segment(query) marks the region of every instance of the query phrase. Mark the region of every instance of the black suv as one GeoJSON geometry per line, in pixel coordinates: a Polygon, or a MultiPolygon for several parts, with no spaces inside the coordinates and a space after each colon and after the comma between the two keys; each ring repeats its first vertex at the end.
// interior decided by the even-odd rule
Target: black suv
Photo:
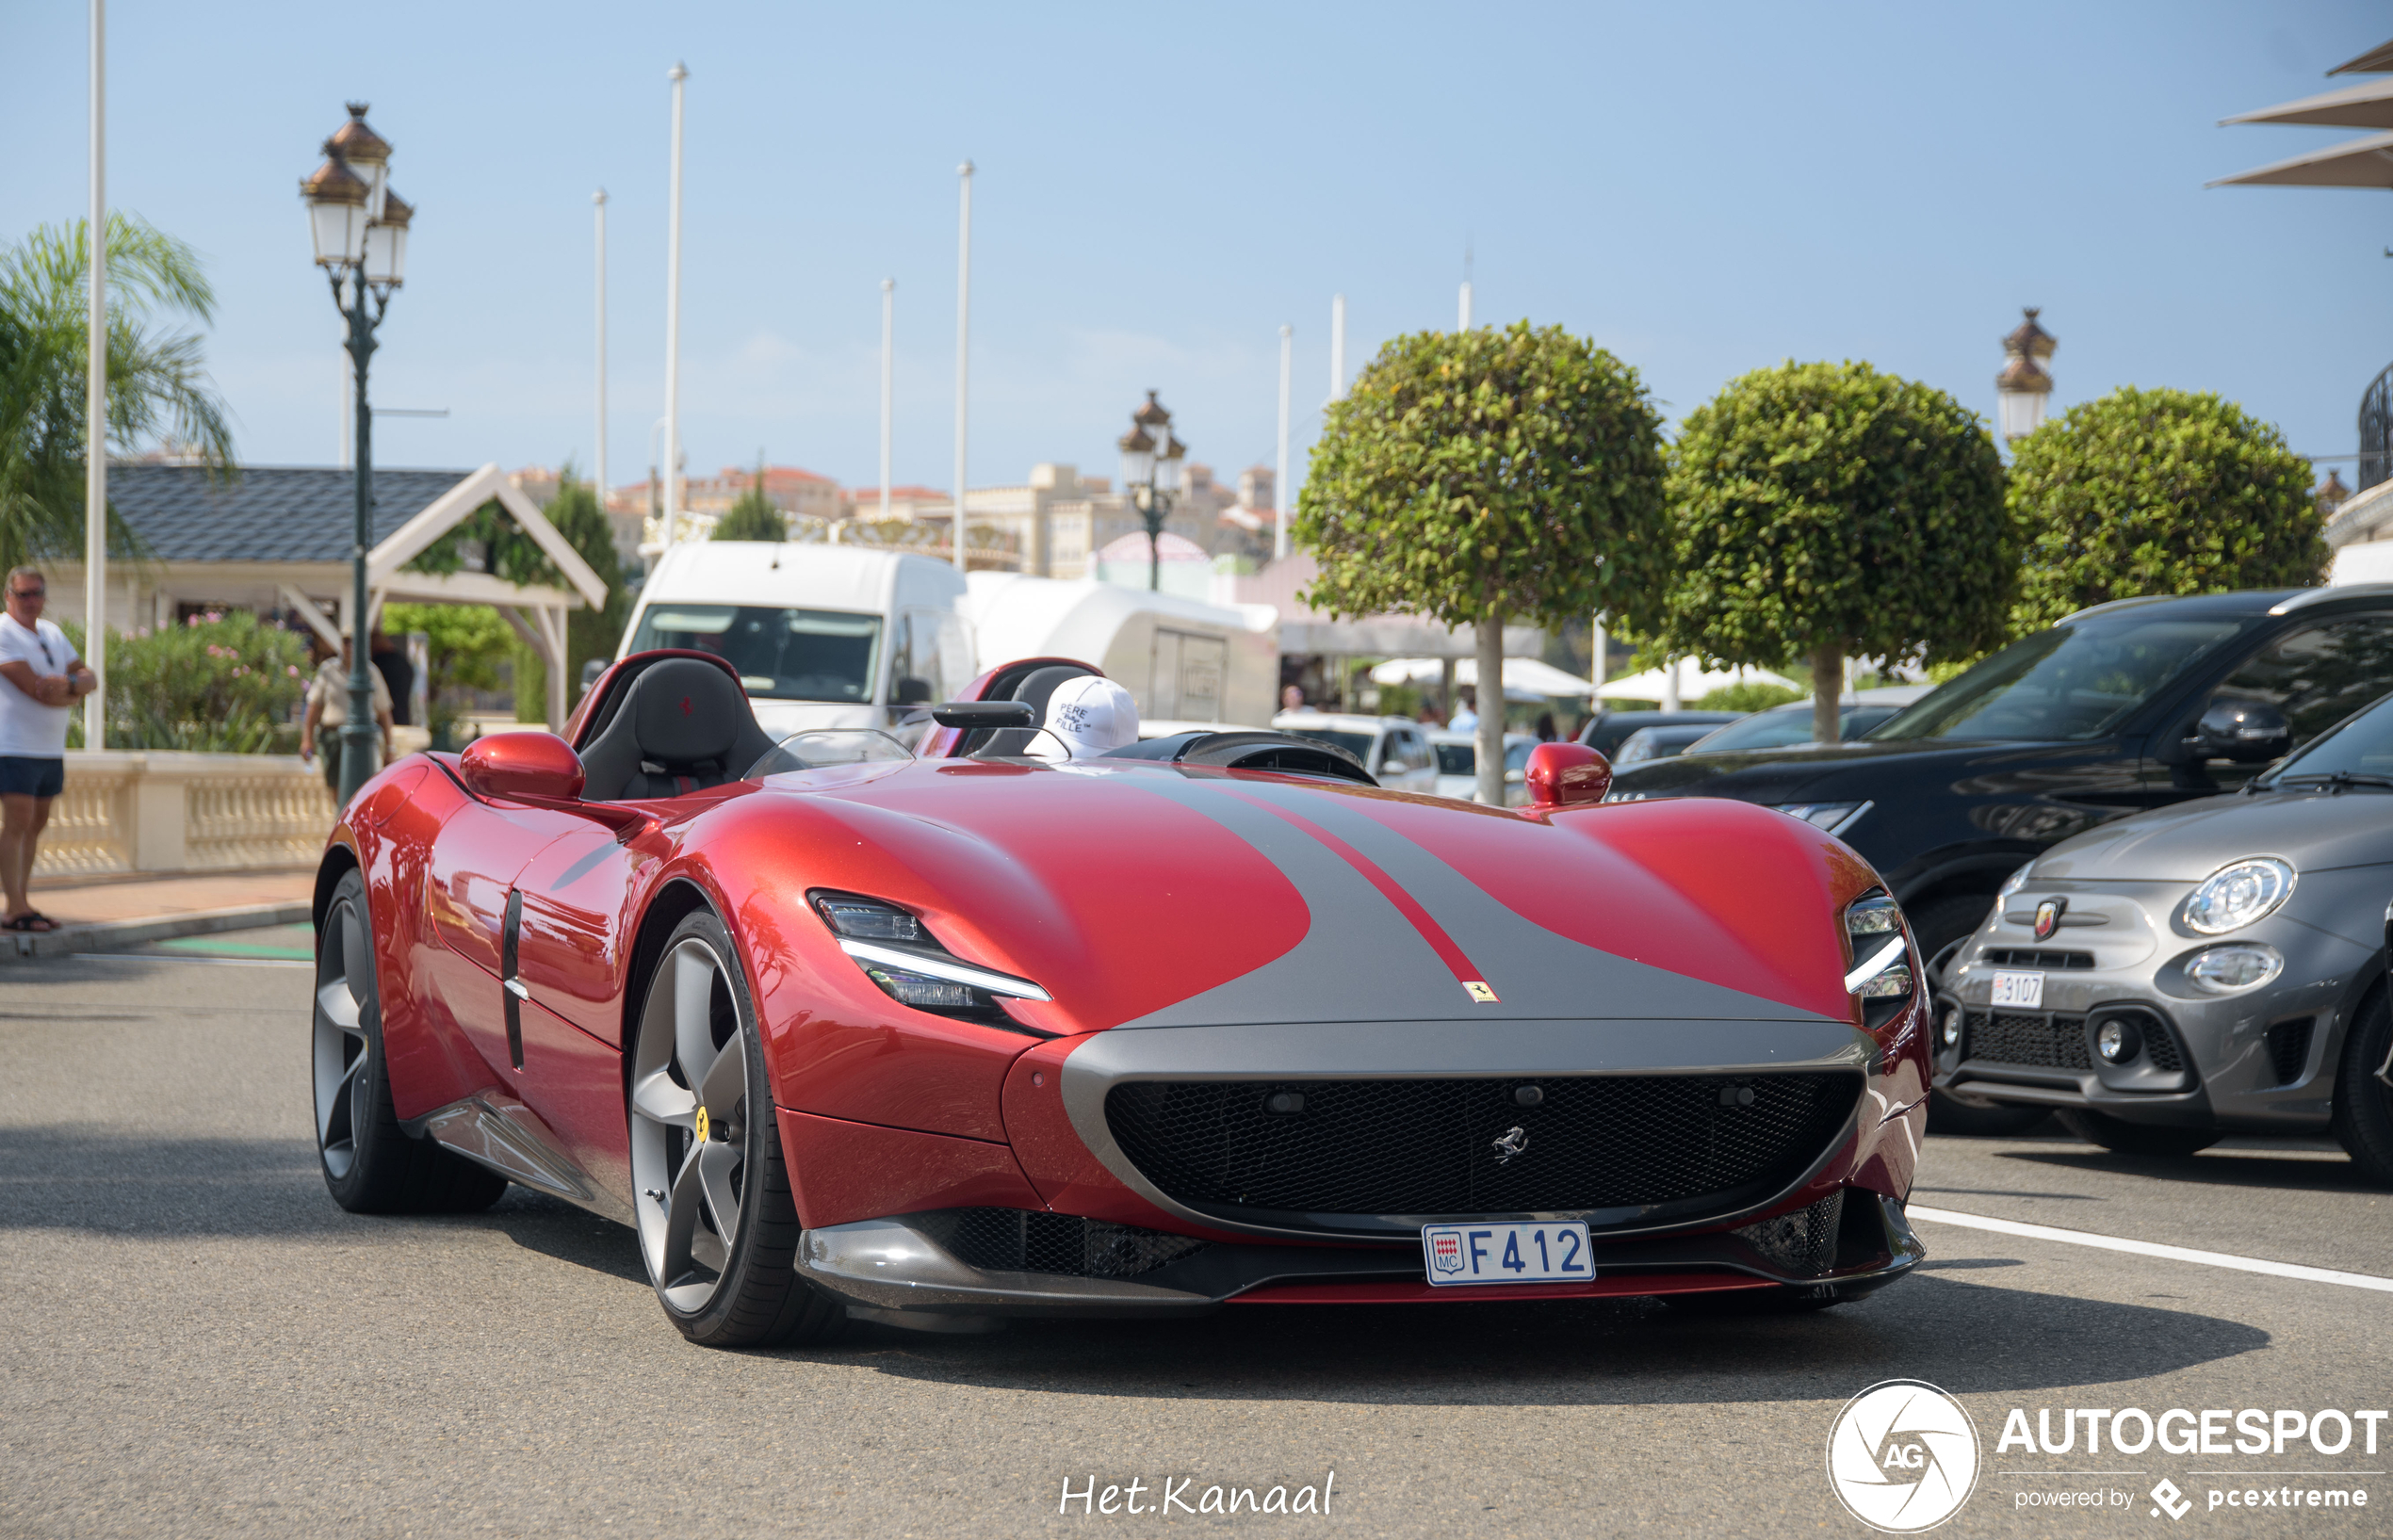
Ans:
{"type": "Polygon", "coordinates": [[[2237,789],[2266,765],[2393,689],[2393,584],[2125,600],[2084,610],[1998,652],[1853,742],[1677,756],[1620,771],[1607,800],[1716,795],[1775,806],[1836,834],[1873,864],[1905,909],[1932,972],[1981,921],[2004,879],[2046,847],[2100,823],[2156,806],[2237,789]]]}

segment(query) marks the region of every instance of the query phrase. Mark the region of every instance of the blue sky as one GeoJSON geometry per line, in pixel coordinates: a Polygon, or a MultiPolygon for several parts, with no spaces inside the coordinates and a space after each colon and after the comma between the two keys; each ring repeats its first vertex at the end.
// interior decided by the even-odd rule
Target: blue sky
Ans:
{"type": "MultiPolygon", "coordinates": [[[[2379,192],[2203,188],[2203,182],[2336,139],[2340,130],[2214,126],[2218,118],[2328,88],[2322,71],[2393,34],[2393,16],[2363,4],[1496,6],[1230,5],[1144,11],[1091,6],[415,4],[363,14],[260,0],[224,8],[120,0],[110,7],[110,194],[203,251],[222,300],[208,354],[250,462],[331,463],[340,448],[337,325],[309,256],[296,185],[352,95],[396,147],[393,185],[418,206],[408,286],[395,300],[373,374],[379,404],[452,413],[377,425],[379,463],[588,462],[593,443],[591,190],[610,192],[611,478],[642,476],[661,406],[668,66],[689,63],[683,427],[693,474],[767,455],[861,485],[876,480],[879,280],[898,281],[897,480],[950,483],[957,161],[976,161],[971,480],[1002,484],[1048,459],[1111,475],[1114,439],[1144,387],[1160,387],[1196,459],[1229,475],[1273,453],[1278,325],[1294,325],[1297,465],[1327,389],[1329,296],[1348,295],[1350,367],[1393,333],[1451,325],[1468,243],[1481,322],[1526,317],[1589,334],[1636,366],[1674,418],[1740,372],[1785,358],[1861,358],[1943,387],[1992,419],[1999,338],[2033,302],[2059,339],[2057,405],[2132,383],[2218,390],[2283,427],[2299,452],[2350,453],[2357,396],[2393,352],[2393,202],[2379,192]]],[[[0,241],[85,208],[86,11],[69,0],[0,7],[0,241]]]]}

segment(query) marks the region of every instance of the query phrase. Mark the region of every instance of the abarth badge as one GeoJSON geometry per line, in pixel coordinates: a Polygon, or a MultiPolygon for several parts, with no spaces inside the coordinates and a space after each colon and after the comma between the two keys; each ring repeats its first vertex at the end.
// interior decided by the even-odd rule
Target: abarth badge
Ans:
{"type": "Polygon", "coordinates": [[[2035,912],[2033,933],[2038,942],[2048,940],[2056,932],[2068,907],[2067,898],[2051,898],[2040,902],[2035,912]]]}
{"type": "Polygon", "coordinates": [[[1490,1142],[1496,1152],[1496,1160],[1499,1165],[1506,1164],[1514,1157],[1524,1153],[1529,1138],[1522,1127],[1514,1126],[1506,1134],[1490,1142]]]}

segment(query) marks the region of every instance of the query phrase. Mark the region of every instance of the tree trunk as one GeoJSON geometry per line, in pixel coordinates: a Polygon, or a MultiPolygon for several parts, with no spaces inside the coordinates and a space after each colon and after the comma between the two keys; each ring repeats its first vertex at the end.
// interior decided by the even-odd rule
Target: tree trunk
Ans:
{"type": "Polygon", "coordinates": [[[1477,801],[1499,808],[1506,804],[1504,745],[1506,716],[1503,678],[1503,611],[1491,608],[1482,615],[1476,626],[1476,660],[1477,664],[1475,753],[1477,801]]]}
{"type": "Polygon", "coordinates": [[[1837,742],[1841,736],[1841,699],[1843,688],[1844,655],[1840,646],[1831,644],[1815,649],[1811,659],[1814,673],[1814,740],[1822,743],[1837,742]]]}

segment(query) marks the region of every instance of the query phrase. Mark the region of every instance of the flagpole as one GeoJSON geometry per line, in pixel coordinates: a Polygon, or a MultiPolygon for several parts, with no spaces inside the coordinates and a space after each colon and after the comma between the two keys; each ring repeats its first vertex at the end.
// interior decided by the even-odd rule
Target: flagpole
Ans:
{"type": "Polygon", "coordinates": [[[953,467],[954,488],[952,499],[953,564],[959,572],[967,570],[966,537],[966,501],[969,393],[969,329],[971,187],[974,166],[969,159],[960,164],[959,251],[953,467]]]}
{"type": "Polygon", "coordinates": [[[85,747],[90,750],[106,748],[106,684],[107,344],[106,293],[106,247],[105,177],[105,0],[90,0],[89,249],[90,255],[89,358],[87,385],[86,629],[84,658],[98,681],[84,702],[85,747]]]}

